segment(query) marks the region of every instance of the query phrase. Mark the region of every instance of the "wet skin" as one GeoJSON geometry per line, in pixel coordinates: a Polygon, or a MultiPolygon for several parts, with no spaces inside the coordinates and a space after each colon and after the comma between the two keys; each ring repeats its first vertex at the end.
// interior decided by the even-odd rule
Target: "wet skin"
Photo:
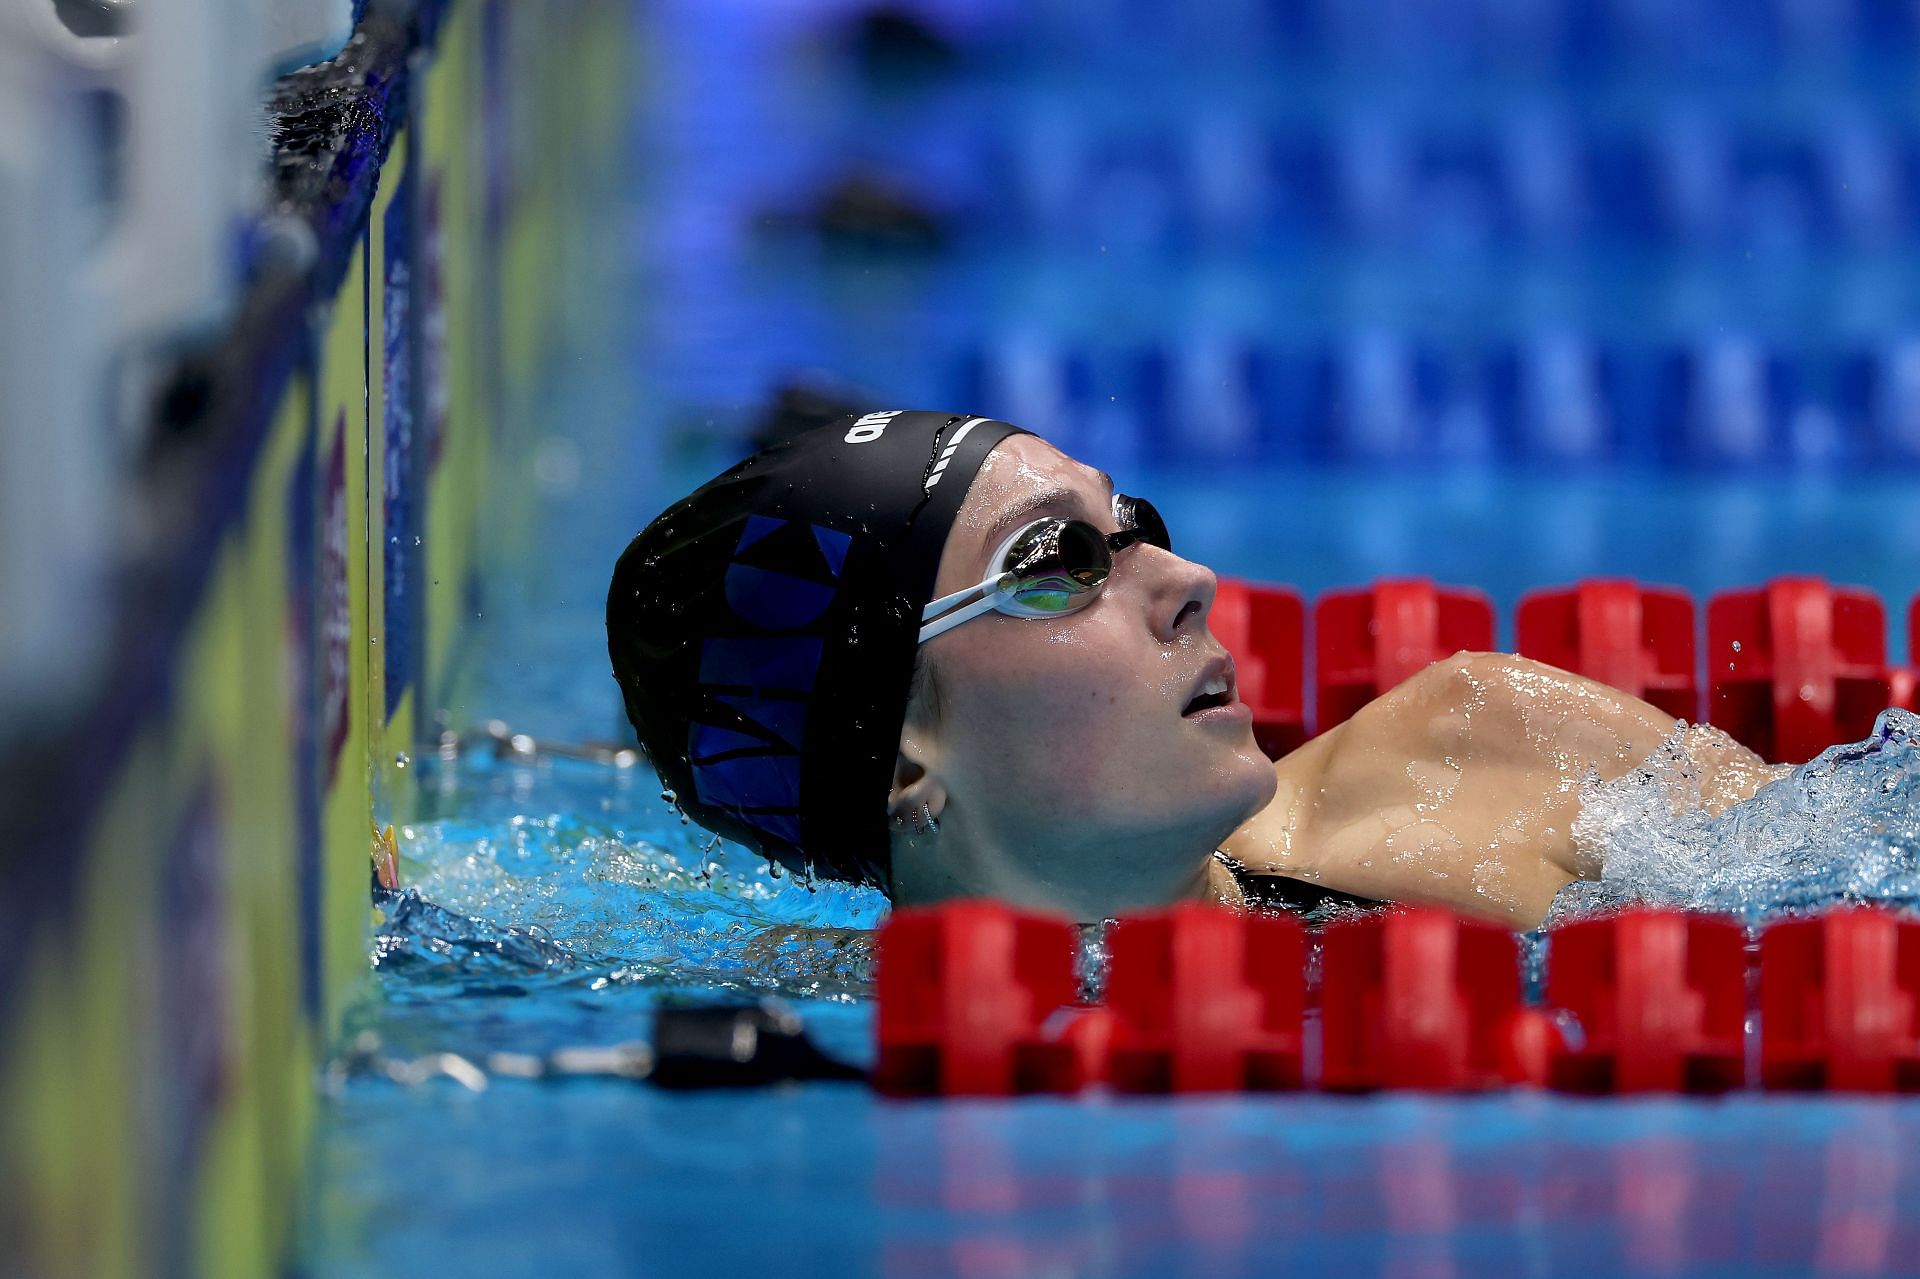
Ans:
{"type": "MultiPolygon", "coordinates": [[[[1461,653],[1433,665],[1274,764],[1257,749],[1245,704],[1182,714],[1226,652],[1205,626],[1217,583],[1207,568],[1142,543],[1119,552],[1111,578],[1089,606],[1062,618],[1024,619],[990,613],[934,638],[921,650],[940,692],[909,707],[892,789],[894,900],[903,905],[982,895],[1091,920],[1189,898],[1238,899],[1233,877],[1212,856],[1219,848],[1248,874],[1289,876],[1369,897],[1434,904],[1523,928],[1537,923],[1560,886],[1599,867],[1580,864],[1571,834],[1582,778],[1610,779],[1637,766],[1674,730],[1675,720],[1635,697],[1540,663],[1505,654],[1461,653]],[[938,834],[913,829],[923,810],[939,819],[938,834]]],[[[1057,513],[1115,530],[1108,479],[1031,436],[1013,436],[994,449],[975,480],[942,555],[935,597],[982,581],[1001,539],[1027,520],[1057,513]]],[[[1689,741],[1719,808],[1743,798],[1779,773],[1720,734],[1702,733],[1689,741]]]]}
{"type": "MultiPolygon", "coordinates": [[[[1223,671],[1228,655],[1205,625],[1217,582],[1209,570],[1151,545],[1137,543],[1117,552],[1113,574],[1088,606],[1063,617],[1028,620],[991,612],[937,636],[921,650],[940,689],[936,716],[920,698],[908,709],[889,812],[910,818],[925,804],[941,825],[937,836],[897,830],[893,853],[895,901],[909,903],[980,894],[1090,920],[1211,892],[1211,851],[1274,796],[1275,772],[1254,743],[1245,707],[1188,718],[1181,714],[1210,671],[1223,671]]],[[[1107,478],[1029,436],[1014,436],[993,450],[975,479],[946,543],[934,595],[959,591],[989,576],[989,558],[1008,533],[1034,518],[1054,514],[1087,520],[1106,533],[1117,530],[1107,478]]]]}
{"type": "MultiPolygon", "coordinates": [[[[1224,851],[1252,872],[1296,877],[1364,896],[1433,904],[1524,928],[1538,924],[1556,892],[1574,877],[1597,878],[1602,867],[1582,855],[1571,836],[1583,779],[1610,780],[1639,766],[1673,731],[1677,721],[1638,698],[1548,665],[1509,654],[1461,652],[1426,669],[1276,763],[1277,797],[1226,841],[1224,851]]],[[[1702,772],[1705,806],[1718,813],[1784,773],[1715,729],[1689,731],[1683,745],[1702,772]]]]}

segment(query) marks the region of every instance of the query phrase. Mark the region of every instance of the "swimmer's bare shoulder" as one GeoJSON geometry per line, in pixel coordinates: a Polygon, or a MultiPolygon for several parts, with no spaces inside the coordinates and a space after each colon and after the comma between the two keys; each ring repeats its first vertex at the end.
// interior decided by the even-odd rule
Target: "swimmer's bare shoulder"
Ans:
{"type": "MultiPolygon", "coordinates": [[[[1513,654],[1461,652],[1427,668],[1275,764],[1278,788],[1273,802],[1231,837],[1224,850],[1251,873],[1291,876],[1362,896],[1439,905],[1522,928],[1537,925],[1558,889],[1578,875],[1597,876],[1598,866],[1581,865],[1571,834],[1583,778],[1615,778],[1643,762],[1674,729],[1676,720],[1638,698],[1572,673],[1513,654]]],[[[1778,774],[1722,734],[1699,747],[1724,804],[1744,797],[1778,774]]]]}

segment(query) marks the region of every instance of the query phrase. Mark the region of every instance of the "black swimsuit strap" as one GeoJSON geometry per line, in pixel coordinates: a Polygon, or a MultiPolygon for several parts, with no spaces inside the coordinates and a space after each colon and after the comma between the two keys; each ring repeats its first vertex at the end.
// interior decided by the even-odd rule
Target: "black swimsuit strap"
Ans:
{"type": "Polygon", "coordinates": [[[1277,909],[1300,915],[1317,915],[1325,913],[1328,908],[1374,908],[1388,906],[1389,902],[1358,896],[1286,876],[1253,874],[1234,869],[1235,877],[1249,905],[1264,909],[1277,909]]]}

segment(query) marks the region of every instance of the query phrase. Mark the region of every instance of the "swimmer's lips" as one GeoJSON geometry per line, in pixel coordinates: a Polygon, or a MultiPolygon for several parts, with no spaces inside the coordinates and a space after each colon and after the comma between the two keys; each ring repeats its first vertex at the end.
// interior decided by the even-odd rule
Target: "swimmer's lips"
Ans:
{"type": "Polygon", "coordinates": [[[1181,711],[1183,719],[1202,720],[1250,718],[1250,711],[1238,700],[1234,664],[1230,656],[1223,655],[1207,664],[1193,688],[1193,692],[1181,711]]]}

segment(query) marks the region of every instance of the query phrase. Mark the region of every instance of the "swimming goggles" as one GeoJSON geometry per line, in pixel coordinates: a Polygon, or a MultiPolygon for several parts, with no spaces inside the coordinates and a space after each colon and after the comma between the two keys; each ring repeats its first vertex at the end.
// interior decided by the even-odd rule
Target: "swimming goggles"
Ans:
{"type": "Polygon", "coordinates": [[[1106,535],[1088,521],[1058,517],[1039,518],[1014,532],[1001,544],[990,561],[1001,566],[998,572],[980,583],[930,602],[923,611],[920,644],[989,610],[1024,618],[1057,617],[1076,611],[1091,602],[1112,571],[1114,554],[1139,541],[1171,551],[1170,538],[1164,520],[1149,501],[1116,494],[1113,500],[1114,515],[1121,531],[1106,535]]]}

